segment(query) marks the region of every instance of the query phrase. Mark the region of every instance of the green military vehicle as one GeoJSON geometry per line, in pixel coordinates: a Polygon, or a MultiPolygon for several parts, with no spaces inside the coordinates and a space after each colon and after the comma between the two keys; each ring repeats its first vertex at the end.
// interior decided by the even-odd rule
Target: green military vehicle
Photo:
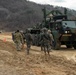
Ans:
{"type": "Polygon", "coordinates": [[[63,14],[57,10],[55,10],[51,11],[47,16],[46,11],[46,9],[45,8],[43,9],[44,15],[44,26],[42,27],[45,27],[51,30],[54,38],[54,48],[56,49],[60,49],[61,45],[66,45],[67,48],[72,48],[73,46],[75,50],[76,48],[76,20],[71,20],[67,18],[67,11],[65,7],[64,12],[64,14],[63,14]],[[50,15],[50,18],[47,18],[48,15],[50,15]]]}
{"type": "Polygon", "coordinates": [[[31,32],[30,32],[33,36],[34,42],[33,40],[33,45],[37,45],[35,46],[41,45],[39,44],[40,40],[39,42],[40,34],[40,32],[42,28],[46,27],[46,28],[51,30],[54,38],[54,49],[60,49],[61,45],[66,45],[67,48],[73,48],[73,46],[75,50],[76,48],[76,20],[71,20],[67,18],[67,11],[65,7],[64,13],[65,14],[63,14],[56,9],[57,10],[53,10],[47,14],[46,13],[46,9],[45,8],[42,10],[44,15],[44,19],[40,25],[39,24],[40,27],[39,28],[35,28],[31,29],[31,32]]]}
{"type": "MultiPolygon", "coordinates": [[[[41,33],[40,29],[35,28],[37,29],[33,28],[27,28],[27,30],[29,30],[32,35],[33,41],[32,40],[32,45],[37,46],[41,45],[40,44],[39,42],[40,36],[39,38],[40,34],[40,31],[41,33]]],[[[25,32],[25,34],[26,34],[26,33],[25,32]]]]}
{"type": "Polygon", "coordinates": [[[33,39],[33,43],[32,44],[36,46],[39,46],[41,44],[39,43],[40,37],[40,29],[33,29],[29,32],[32,34],[33,39]]]}
{"type": "Polygon", "coordinates": [[[60,49],[61,44],[62,45],[66,45],[67,48],[72,48],[73,46],[75,50],[76,48],[76,21],[74,20],[59,20],[61,21],[57,20],[54,22],[50,22],[50,24],[46,27],[51,29],[49,30],[51,30],[54,37],[55,45],[55,49],[60,49]]]}

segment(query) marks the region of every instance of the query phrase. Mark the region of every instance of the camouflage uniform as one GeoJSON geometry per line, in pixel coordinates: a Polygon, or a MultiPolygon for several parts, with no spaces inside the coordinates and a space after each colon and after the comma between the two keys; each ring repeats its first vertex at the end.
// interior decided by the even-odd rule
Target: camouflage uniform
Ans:
{"type": "Polygon", "coordinates": [[[41,35],[41,39],[39,40],[41,40],[41,44],[46,55],[46,51],[49,55],[50,49],[49,50],[51,38],[50,36],[47,32],[47,29],[45,28],[44,27],[43,32],[41,35]]]}
{"type": "Polygon", "coordinates": [[[23,31],[20,31],[23,38],[22,50],[23,48],[24,50],[25,39],[25,35],[23,31]]]}
{"type": "Polygon", "coordinates": [[[16,43],[16,47],[19,52],[21,50],[21,46],[23,43],[23,38],[20,32],[19,31],[18,29],[14,34],[14,40],[13,38],[15,45],[16,43]]]}
{"type": "Polygon", "coordinates": [[[27,48],[27,54],[29,54],[29,52],[33,39],[32,40],[32,35],[31,35],[29,30],[27,30],[25,36],[27,48]]]}
{"type": "Polygon", "coordinates": [[[53,42],[54,44],[54,39],[52,34],[50,29],[49,31],[48,29],[48,34],[50,35],[51,39],[50,43],[53,49],[54,45],[53,42]]]}

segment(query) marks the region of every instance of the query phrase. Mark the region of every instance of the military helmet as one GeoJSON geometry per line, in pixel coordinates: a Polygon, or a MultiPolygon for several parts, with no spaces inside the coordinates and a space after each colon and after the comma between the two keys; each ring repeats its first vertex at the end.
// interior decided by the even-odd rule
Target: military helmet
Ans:
{"type": "Polygon", "coordinates": [[[49,33],[51,33],[51,30],[48,30],[49,33]]]}
{"type": "Polygon", "coordinates": [[[47,28],[43,28],[43,30],[42,28],[43,32],[47,32],[47,28]]]}
{"type": "Polygon", "coordinates": [[[16,30],[16,32],[19,32],[19,30],[16,30]]]}

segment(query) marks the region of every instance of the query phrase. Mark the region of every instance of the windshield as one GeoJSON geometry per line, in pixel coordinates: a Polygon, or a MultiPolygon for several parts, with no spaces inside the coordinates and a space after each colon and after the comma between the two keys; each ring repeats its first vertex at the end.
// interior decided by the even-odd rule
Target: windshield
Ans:
{"type": "Polygon", "coordinates": [[[62,21],[62,24],[64,28],[68,28],[66,27],[72,28],[76,28],[76,21],[62,21]]]}

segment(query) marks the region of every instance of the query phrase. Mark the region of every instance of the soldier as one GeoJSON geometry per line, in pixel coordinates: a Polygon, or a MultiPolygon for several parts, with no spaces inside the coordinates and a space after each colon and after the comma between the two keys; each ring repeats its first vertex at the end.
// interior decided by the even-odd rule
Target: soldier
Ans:
{"type": "Polygon", "coordinates": [[[46,28],[43,29],[43,34],[41,35],[41,39],[40,39],[43,46],[43,49],[46,56],[46,52],[47,52],[49,56],[50,48],[49,50],[51,38],[49,34],[48,33],[46,28]]]}
{"type": "Polygon", "coordinates": [[[43,33],[43,29],[41,29],[40,35],[40,39],[39,39],[41,47],[41,51],[43,51],[43,41],[41,41],[41,38],[44,32],[43,33]]]}
{"type": "Polygon", "coordinates": [[[25,33],[22,31],[20,31],[23,38],[22,50],[23,48],[24,50],[25,38],[25,33]]]}
{"type": "Polygon", "coordinates": [[[54,45],[54,40],[53,36],[50,29],[49,31],[48,29],[48,34],[50,35],[51,39],[50,43],[53,49],[54,45]]]}
{"type": "Polygon", "coordinates": [[[16,45],[17,51],[20,51],[21,50],[21,46],[23,43],[23,38],[19,30],[18,30],[14,33],[13,37],[15,38],[13,40],[16,45]]]}
{"type": "Polygon", "coordinates": [[[26,30],[25,38],[26,40],[27,50],[27,54],[29,54],[29,50],[30,50],[33,39],[32,40],[32,35],[30,34],[30,30],[26,30]]]}

